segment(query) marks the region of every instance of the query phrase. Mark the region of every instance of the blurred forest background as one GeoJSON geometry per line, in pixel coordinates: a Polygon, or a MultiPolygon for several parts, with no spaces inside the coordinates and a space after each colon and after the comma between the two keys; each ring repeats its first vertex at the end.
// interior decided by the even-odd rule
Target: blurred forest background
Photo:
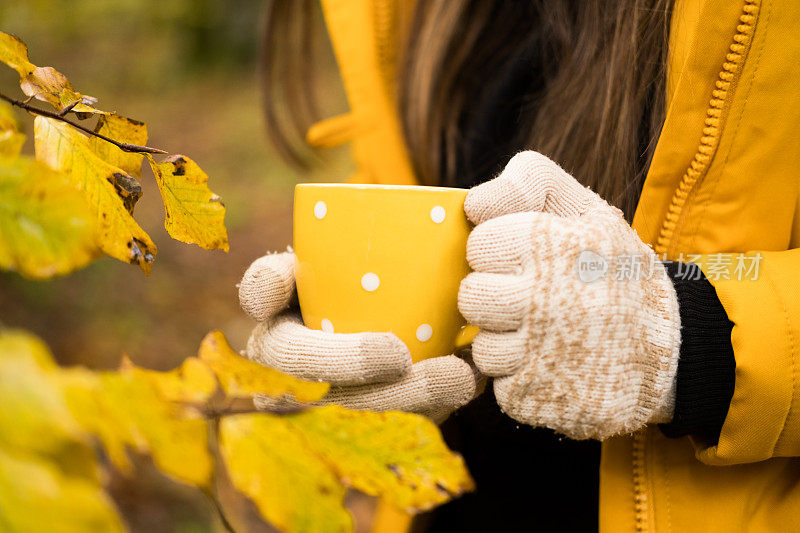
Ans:
{"type": "MultiPolygon", "coordinates": [[[[136,208],[136,218],[158,245],[159,252],[149,278],[133,266],[105,257],[71,276],[46,282],[25,281],[14,273],[0,273],[0,323],[29,330],[46,340],[62,365],[82,364],[92,368],[116,368],[122,353],[127,353],[139,366],[168,370],[196,351],[203,336],[215,327],[223,330],[235,348],[243,347],[252,325],[238,307],[236,284],[251,261],[269,250],[282,249],[291,243],[291,206],[293,185],[300,181],[341,181],[352,169],[346,150],[332,150],[313,171],[299,172],[282,163],[268,145],[264,131],[258,71],[265,5],[262,0],[5,0],[0,3],[0,29],[19,36],[27,43],[33,63],[54,66],[68,77],[78,91],[100,98],[99,106],[148,123],[151,145],[190,156],[210,175],[209,187],[223,198],[227,207],[230,253],[208,251],[170,239],[163,228],[164,212],[149,168],[144,168],[143,195],[136,208]]],[[[142,460],[135,480],[112,479],[112,492],[133,531],[213,532],[219,528],[210,506],[190,489],[164,479],[142,460]]],[[[324,110],[332,115],[346,106],[331,54],[320,59],[324,110]]],[[[251,532],[259,530],[247,502],[227,502],[238,516],[231,517],[251,532]]],[[[10,69],[0,70],[0,92],[20,98],[17,75],[10,69]]],[[[18,115],[30,136],[24,152],[32,154],[32,117],[18,115]]]]}

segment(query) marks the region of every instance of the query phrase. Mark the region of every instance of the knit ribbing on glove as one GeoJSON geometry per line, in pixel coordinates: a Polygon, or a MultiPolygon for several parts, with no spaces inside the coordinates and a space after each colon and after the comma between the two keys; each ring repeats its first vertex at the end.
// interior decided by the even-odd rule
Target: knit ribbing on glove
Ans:
{"type": "MultiPolygon", "coordinates": [[[[402,410],[423,414],[439,421],[474,397],[479,378],[467,362],[454,355],[434,358],[413,364],[408,349],[400,339],[390,332],[333,333],[306,328],[297,312],[288,308],[295,295],[294,253],[268,254],[255,261],[246,272],[239,286],[240,301],[243,309],[258,322],[251,335],[243,355],[256,362],[302,379],[327,382],[333,385],[321,404],[335,403],[349,408],[379,411],[402,410]]],[[[263,397],[257,404],[265,408],[274,406],[274,401],[263,397]]]]}

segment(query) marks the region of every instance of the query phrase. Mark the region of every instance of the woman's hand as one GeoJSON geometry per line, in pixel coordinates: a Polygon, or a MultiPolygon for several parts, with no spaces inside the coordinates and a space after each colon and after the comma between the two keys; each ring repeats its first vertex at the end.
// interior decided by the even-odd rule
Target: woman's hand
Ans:
{"type": "Polygon", "coordinates": [[[458,305],[466,320],[482,329],[473,342],[473,360],[480,372],[493,377],[497,402],[510,417],[528,425],[549,427],[572,438],[600,438],[636,431],[648,423],[670,421],[674,409],[675,379],[680,341],[680,321],[675,290],[662,265],[624,219],[621,212],[584,187],[548,158],[535,152],[522,152],[513,158],[498,178],[471,189],[464,205],[467,215],[477,226],[469,237],[467,255],[473,272],[461,283],[458,305]]]}
{"type": "Polygon", "coordinates": [[[423,414],[437,420],[445,418],[449,413],[468,402],[475,395],[476,379],[472,367],[456,356],[437,357],[413,364],[407,347],[394,334],[387,332],[369,332],[348,334],[330,333],[305,327],[299,315],[287,309],[295,294],[294,253],[288,252],[267,255],[255,261],[247,270],[239,287],[240,305],[258,324],[250,336],[245,354],[249,359],[302,379],[324,381],[333,385],[322,403],[336,403],[350,408],[380,411],[396,409],[423,414]]]}

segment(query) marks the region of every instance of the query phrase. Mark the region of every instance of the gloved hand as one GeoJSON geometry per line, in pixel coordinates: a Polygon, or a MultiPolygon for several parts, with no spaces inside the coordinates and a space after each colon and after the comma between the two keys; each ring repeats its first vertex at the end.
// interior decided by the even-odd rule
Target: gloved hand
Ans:
{"type": "Polygon", "coordinates": [[[514,156],[498,178],[471,189],[464,204],[468,218],[477,225],[469,237],[467,255],[472,272],[462,281],[459,294],[459,309],[469,322],[481,328],[472,345],[473,361],[481,372],[493,377],[497,403],[509,416],[527,425],[548,427],[575,439],[598,438],[636,431],[648,423],[670,421],[674,408],[675,382],[680,341],[680,321],[676,294],[663,266],[624,219],[621,212],[584,187],[551,160],[535,152],[522,152],[514,156]]]}
{"type": "Polygon", "coordinates": [[[347,334],[325,332],[306,328],[297,313],[287,309],[295,294],[294,253],[287,252],[267,255],[255,261],[247,270],[239,286],[240,303],[245,312],[259,323],[252,332],[244,355],[252,360],[302,379],[326,381],[333,386],[321,403],[333,403],[356,409],[367,409],[376,411],[401,410],[423,414],[440,422],[451,412],[471,400],[476,391],[476,376],[471,367],[463,360],[453,355],[425,360],[412,365],[409,351],[401,340],[390,332],[371,332],[347,334]]]}

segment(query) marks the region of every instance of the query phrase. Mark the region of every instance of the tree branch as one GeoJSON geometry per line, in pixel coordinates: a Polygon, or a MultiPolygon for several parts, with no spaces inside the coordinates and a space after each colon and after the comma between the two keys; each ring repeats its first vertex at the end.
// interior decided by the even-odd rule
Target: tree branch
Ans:
{"type": "Polygon", "coordinates": [[[46,117],[66,123],[92,136],[97,137],[114,145],[126,152],[160,154],[169,154],[166,151],[156,148],[131,144],[117,141],[97,132],[95,132],[62,116],[71,111],[75,104],[71,107],[66,109],[60,114],[37,108],[23,101],[19,101],[0,93],[0,99],[4,100],[15,106],[37,115],[46,117]]]}
{"type": "Polygon", "coordinates": [[[241,414],[272,414],[283,415],[300,413],[306,410],[309,406],[297,405],[293,405],[279,406],[277,405],[270,408],[242,407],[226,407],[217,409],[211,408],[199,409],[207,419],[218,419],[227,416],[231,416],[241,414]]]}

